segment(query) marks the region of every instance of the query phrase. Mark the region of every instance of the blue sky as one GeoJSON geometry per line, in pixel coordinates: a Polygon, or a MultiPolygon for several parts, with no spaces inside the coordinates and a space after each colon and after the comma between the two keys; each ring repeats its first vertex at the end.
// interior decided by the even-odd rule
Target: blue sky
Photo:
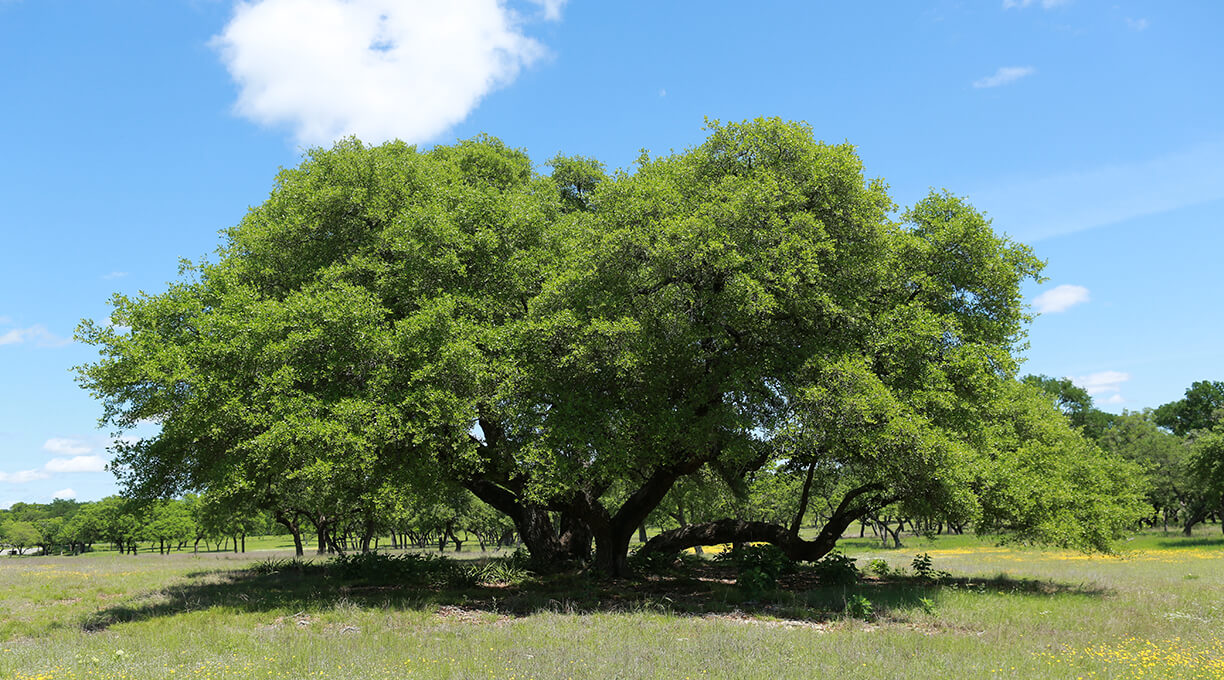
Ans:
{"type": "Polygon", "coordinates": [[[112,433],[96,429],[101,407],[74,383],[71,367],[92,360],[93,350],[70,341],[80,318],[105,318],[111,293],[160,292],[176,275],[179,257],[200,258],[218,246],[218,234],[266,196],[277,168],[296,165],[303,149],[346,134],[431,144],[488,132],[544,161],[559,151],[596,156],[615,168],[629,165],[643,147],[659,154],[700,143],[704,116],[728,121],[769,115],[808,121],[820,139],[856,144],[869,174],[887,179],[898,204],[908,205],[934,187],[959,193],[993,217],[996,228],[1032,245],[1047,264],[1048,281],[1026,291],[1039,316],[1031,328],[1025,371],[1074,378],[1107,410],[1138,409],[1174,400],[1196,379],[1224,379],[1219,256],[1224,247],[1224,45],[1224,3],[1090,2],[1086,0],[983,0],[979,2],[741,3],[456,0],[443,4],[402,0],[0,0],[0,495],[0,506],[61,496],[91,501],[117,490],[103,467],[112,433]]]}

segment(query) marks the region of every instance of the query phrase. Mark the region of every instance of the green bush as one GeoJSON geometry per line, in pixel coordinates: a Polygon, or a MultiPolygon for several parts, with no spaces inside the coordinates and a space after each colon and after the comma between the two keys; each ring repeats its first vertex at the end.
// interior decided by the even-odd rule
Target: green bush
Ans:
{"type": "Polygon", "coordinates": [[[848,597],[846,601],[845,612],[850,617],[868,620],[872,620],[875,616],[874,606],[870,600],[861,594],[853,594],[848,597]]]}
{"type": "Polygon", "coordinates": [[[748,597],[757,597],[775,591],[777,587],[777,578],[757,567],[749,567],[739,572],[736,583],[748,597]]]}
{"type": "Polygon", "coordinates": [[[729,562],[741,573],[749,569],[757,569],[771,576],[775,579],[781,575],[794,572],[796,564],[779,547],[769,544],[756,545],[744,544],[716,555],[714,559],[719,562],[729,562]]]}
{"type": "Polygon", "coordinates": [[[948,572],[934,569],[932,560],[928,553],[925,553],[915,556],[911,564],[914,571],[917,576],[924,579],[937,580],[943,579],[951,576],[948,572]]]}
{"type": "Polygon", "coordinates": [[[858,582],[861,576],[854,559],[847,556],[837,551],[833,551],[811,565],[811,570],[824,585],[850,585],[858,582]]]}
{"type": "Polygon", "coordinates": [[[877,558],[870,561],[867,566],[867,571],[881,577],[886,577],[891,573],[891,569],[888,563],[882,559],[877,558]]]}
{"type": "Polygon", "coordinates": [[[638,573],[651,574],[665,574],[674,570],[678,558],[676,554],[653,551],[641,551],[640,546],[636,546],[628,557],[628,561],[632,570],[638,573]]]}

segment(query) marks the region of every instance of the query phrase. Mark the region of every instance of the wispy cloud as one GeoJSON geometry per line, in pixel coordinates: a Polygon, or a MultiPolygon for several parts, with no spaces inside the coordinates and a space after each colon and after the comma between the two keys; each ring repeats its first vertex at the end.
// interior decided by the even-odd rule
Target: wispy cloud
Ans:
{"type": "Polygon", "coordinates": [[[70,500],[76,498],[77,492],[71,488],[66,488],[55,492],[51,495],[53,499],[65,499],[70,500]]]}
{"type": "Polygon", "coordinates": [[[128,272],[120,271],[113,271],[100,277],[104,280],[109,280],[121,278],[128,276],[129,274],[128,272]]]}
{"type": "MultiPolygon", "coordinates": [[[[256,0],[238,3],[233,18],[212,42],[240,90],[235,112],[260,124],[289,126],[302,144],[327,144],[345,135],[355,135],[370,143],[396,138],[423,143],[463,120],[485,95],[514,81],[520,71],[547,54],[542,44],[522,32],[522,18],[498,0],[451,0],[447,2],[404,2],[400,0],[256,0]]],[[[560,19],[564,0],[533,0],[546,19],[560,19]]]]}
{"type": "Polygon", "coordinates": [[[1044,314],[1063,312],[1078,304],[1090,301],[1090,293],[1086,287],[1068,284],[1063,284],[1040,294],[1033,299],[1033,306],[1037,312],[1044,314]]]}
{"type": "Polygon", "coordinates": [[[38,324],[26,328],[11,329],[0,333],[0,346],[29,343],[39,347],[56,347],[70,344],[71,340],[52,334],[45,326],[38,324]]]}
{"type": "Polygon", "coordinates": [[[1122,384],[1130,379],[1130,375],[1124,372],[1114,371],[1104,371],[1082,376],[1071,378],[1074,384],[1084,389],[1093,397],[1103,397],[1104,403],[1116,404],[1123,402],[1120,393],[1122,384]]]}
{"type": "Polygon", "coordinates": [[[1021,8],[1026,8],[1030,6],[1037,5],[1044,9],[1049,9],[1063,5],[1068,4],[1071,0],[1003,0],[1003,5],[1004,9],[1021,8]]]}
{"type": "Polygon", "coordinates": [[[50,476],[46,471],[35,469],[27,470],[10,473],[0,471],[0,482],[5,482],[17,484],[22,484],[34,481],[48,478],[50,476]]]}
{"type": "Polygon", "coordinates": [[[1141,31],[1145,30],[1150,26],[1149,21],[1145,18],[1134,19],[1126,16],[1125,21],[1128,27],[1136,31],[1141,31]]]}
{"type": "Polygon", "coordinates": [[[993,219],[995,227],[1027,242],[1116,223],[1224,198],[1224,142],[1223,138],[1186,150],[1151,159],[1070,172],[1059,172],[1043,177],[1002,180],[993,186],[970,192],[976,206],[988,212],[993,219]]]}
{"type": "Polygon", "coordinates": [[[544,18],[550,21],[556,21],[560,20],[562,10],[568,0],[530,0],[535,4],[541,7],[544,18]]]}
{"type": "Polygon", "coordinates": [[[53,438],[46,441],[43,446],[44,450],[55,454],[72,456],[86,454],[94,449],[83,441],[78,439],[70,438],[53,438]]]}
{"type": "Polygon", "coordinates": [[[80,455],[69,458],[53,458],[45,464],[45,471],[53,473],[84,472],[101,472],[105,470],[106,461],[99,455],[80,455]]]}
{"type": "Polygon", "coordinates": [[[1035,68],[1028,66],[1020,67],[1016,66],[1000,67],[993,75],[981,78],[973,82],[973,88],[991,88],[1009,84],[1036,72],[1035,68]]]}

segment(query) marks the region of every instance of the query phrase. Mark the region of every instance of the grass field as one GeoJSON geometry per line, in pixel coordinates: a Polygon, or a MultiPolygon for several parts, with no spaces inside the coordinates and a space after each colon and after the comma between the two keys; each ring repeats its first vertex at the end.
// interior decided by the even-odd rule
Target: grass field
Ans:
{"type": "Polygon", "coordinates": [[[369,580],[345,581],[318,569],[248,570],[249,565],[292,556],[275,537],[247,543],[261,552],[121,556],[103,552],[77,557],[0,557],[0,678],[19,680],[195,678],[760,678],[1224,678],[1224,538],[1214,526],[1193,537],[1147,533],[1124,544],[1121,558],[1003,547],[969,537],[911,538],[904,549],[886,550],[869,540],[847,539],[843,547],[862,567],[875,558],[904,569],[920,551],[951,576],[935,583],[908,575],[869,578],[855,587],[824,587],[803,573],[784,579],[785,590],[774,596],[747,600],[725,567],[713,564],[664,578],[608,583],[570,576],[454,588],[410,587],[369,580]],[[855,619],[841,610],[858,595],[872,602],[875,617],[855,619]]]}

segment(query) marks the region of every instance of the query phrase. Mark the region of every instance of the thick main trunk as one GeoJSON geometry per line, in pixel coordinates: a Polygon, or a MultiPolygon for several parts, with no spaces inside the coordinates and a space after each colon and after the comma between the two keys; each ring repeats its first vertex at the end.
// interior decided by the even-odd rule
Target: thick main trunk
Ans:
{"type": "Polygon", "coordinates": [[[557,570],[574,557],[569,551],[582,544],[582,538],[576,534],[572,535],[568,545],[564,544],[554,527],[547,510],[539,505],[522,501],[518,495],[503,486],[484,479],[471,479],[464,485],[480,499],[509,517],[514,524],[522,541],[539,569],[557,570]]]}

